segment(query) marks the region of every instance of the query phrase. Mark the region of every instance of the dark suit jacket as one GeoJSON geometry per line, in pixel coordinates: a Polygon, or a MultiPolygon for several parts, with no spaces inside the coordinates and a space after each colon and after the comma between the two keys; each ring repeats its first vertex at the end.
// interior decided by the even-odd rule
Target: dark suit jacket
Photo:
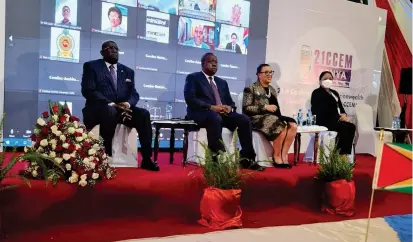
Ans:
{"type": "MultiPolygon", "coordinates": [[[[203,72],[190,73],[192,74],[187,75],[184,88],[184,95],[187,106],[187,111],[188,117],[199,112],[209,110],[211,106],[216,104],[212,87],[203,72]]],[[[221,101],[223,105],[227,105],[232,107],[235,112],[236,106],[231,97],[228,85],[226,81],[214,75],[214,80],[217,86],[220,95],[221,101]]]]}
{"type": "MultiPolygon", "coordinates": [[[[242,52],[240,46],[237,44],[235,44],[235,52],[238,53],[242,54],[242,52]]],[[[232,43],[230,42],[231,43],[227,43],[226,48],[226,49],[231,50],[232,50],[232,43]]]]}
{"type": "Polygon", "coordinates": [[[117,86],[116,90],[108,68],[103,59],[86,62],[83,66],[83,72],[81,86],[81,91],[86,100],[86,104],[83,110],[84,122],[86,126],[93,126],[101,122],[99,120],[95,120],[96,115],[102,107],[106,107],[110,103],[128,102],[132,107],[136,106],[139,99],[139,95],[135,89],[134,72],[133,70],[119,63],[117,65],[117,86]]]}
{"type": "Polygon", "coordinates": [[[110,103],[128,102],[132,106],[136,106],[139,99],[139,95],[135,89],[134,72],[133,70],[119,63],[117,65],[117,86],[116,90],[109,71],[103,59],[86,62],[83,66],[83,73],[81,85],[81,90],[82,94],[86,99],[86,106],[107,105],[110,103]]]}
{"type": "Polygon", "coordinates": [[[346,113],[343,106],[338,92],[332,89],[330,89],[333,94],[338,98],[338,103],[335,98],[327,92],[324,88],[320,87],[321,88],[316,89],[312,92],[311,101],[311,106],[312,114],[316,116],[316,121],[317,125],[324,126],[330,130],[334,130],[338,121],[339,121],[340,116],[338,112],[339,107],[341,115],[346,113]]]}

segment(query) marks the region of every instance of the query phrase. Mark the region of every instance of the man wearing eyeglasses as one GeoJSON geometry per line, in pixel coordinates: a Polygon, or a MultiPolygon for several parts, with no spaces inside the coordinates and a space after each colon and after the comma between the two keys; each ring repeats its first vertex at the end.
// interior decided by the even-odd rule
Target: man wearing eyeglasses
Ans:
{"type": "Polygon", "coordinates": [[[139,100],[139,95],[135,88],[134,71],[118,62],[119,53],[119,49],[117,45],[114,41],[107,41],[102,44],[102,48],[100,52],[103,58],[84,63],[81,87],[82,85],[82,94],[86,100],[85,108],[82,110],[85,124],[88,129],[92,129],[95,125],[100,125],[100,131],[101,135],[104,140],[104,145],[108,156],[112,156],[112,140],[115,133],[116,126],[120,123],[136,129],[139,135],[139,139],[141,146],[142,159],[141,168],[152,171],[159,171],[158,165],[151,160],[152,152],[151,142],[152,140],[152,129],[149,112],[145,109],[136,107],[139,100]]]}

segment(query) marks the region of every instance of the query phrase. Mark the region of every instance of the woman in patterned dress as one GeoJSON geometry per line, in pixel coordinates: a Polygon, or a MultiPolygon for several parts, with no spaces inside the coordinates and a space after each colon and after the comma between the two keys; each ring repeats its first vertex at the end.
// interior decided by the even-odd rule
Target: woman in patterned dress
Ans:
{"type": "Polygon", "coordinates": [[[270,85],[274,71],[269,64],[262,64],[258,66],[256,74],[258,78],[257,81],[244,89],[243,104],[243,112],[250,117],[254,129],[262,132],[267,139],[272,142],[274,151],[273,156],[273,163],[276,168],[291,168],[291,166],[288,162],[288,151],[294,140],[297,130],[297,126],[295,120],[289,117],[282,116],[277,98],[277,91],[270,85]]]}

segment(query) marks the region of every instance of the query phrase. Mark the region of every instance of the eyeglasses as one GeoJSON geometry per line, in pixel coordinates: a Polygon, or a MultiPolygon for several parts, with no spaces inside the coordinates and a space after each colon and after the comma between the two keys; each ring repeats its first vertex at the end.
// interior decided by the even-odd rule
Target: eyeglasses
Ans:
{"type": "Polygon", "coordinates": [[[264,74],[268,76],[268,75],[272,75],[276,72],[274,71],[266,71],[264,72],[259,72],[260,74],[264,74]]]}

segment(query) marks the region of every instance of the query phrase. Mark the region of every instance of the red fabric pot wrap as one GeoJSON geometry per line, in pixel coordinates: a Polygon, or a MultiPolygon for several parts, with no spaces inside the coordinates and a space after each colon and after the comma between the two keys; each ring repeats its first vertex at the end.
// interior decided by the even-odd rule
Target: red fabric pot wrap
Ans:
{"type": "Polygon", "coordinates": [[[348,181],[344,180],[339,180],[327,183],[325,183],[324,187],[324,191],[321,210],[329,213],[335,215],[354,216],[355,190],[355,186],[354,181],[346,182],[348,181]]]}
{"type": "Polygon", "coordinates": [[[240,205],[241,190],[237,189],[231,190],[223,190],[212,187],[205,189],[200,204],[201,219],[198,222],[202,225],[208,227],[212,229],[224,229],[238,227],[242,227],[242,219],[241,221],[242,211],[240,205]]]}

